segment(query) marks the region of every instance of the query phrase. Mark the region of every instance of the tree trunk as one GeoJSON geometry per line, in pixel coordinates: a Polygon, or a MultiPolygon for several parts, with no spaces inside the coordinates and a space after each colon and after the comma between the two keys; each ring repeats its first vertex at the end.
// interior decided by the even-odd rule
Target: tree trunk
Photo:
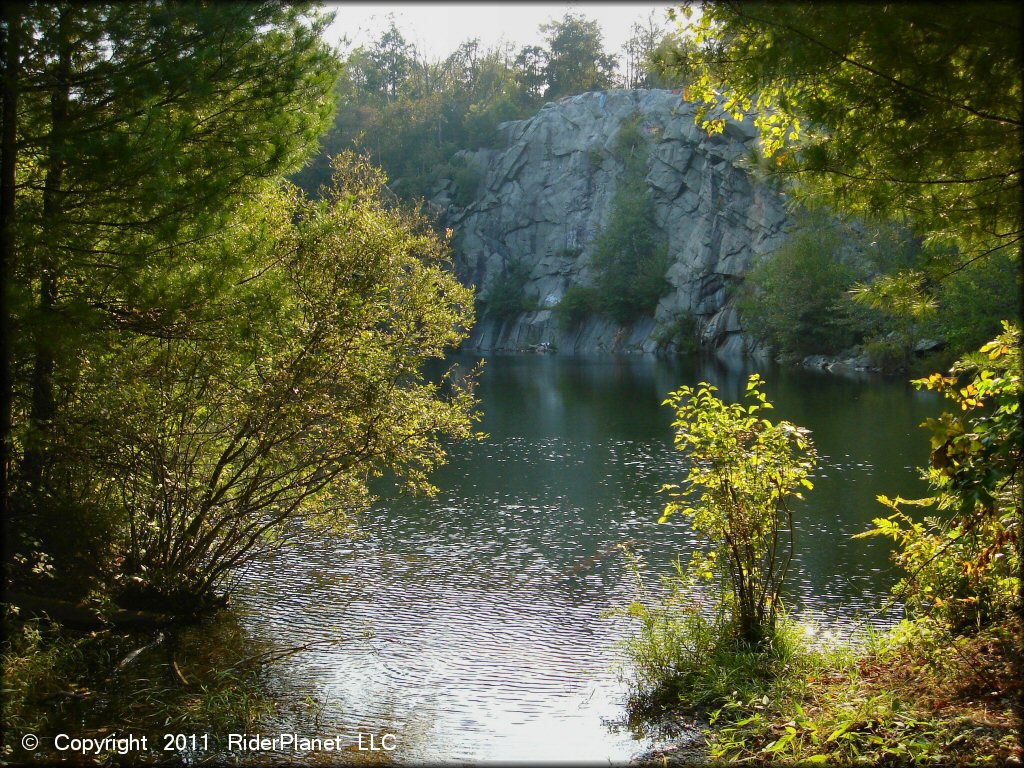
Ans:
{"type": "MultiPolygon", "coordinates": [[[[59,260],[53,251],[42,248],[38,255],[37,332],[34,341],[34,356],[31,383],[30,423],[32,435],[25,448],[25,478],[33,493],[38,493],[43,485],[43,475],[55,411],[54,379],[57,283],[59,260]]],[[[74,8],[66,7],[61,10],[58,22],[58,60],[53,74],[55,83],[51,98],[51,130],[43,192],[43,228],[52,232],[60,231],[61,195],[63,184],[70,91],[72,41],[69,27],[74,8]]]]}
{"type": "Polygon", "coordinates": [[[8,288],[14,251],[15,198],[18,82],[20,65],[19,13],[13,3],[4,3],[0,15],[5,33],[2,50],[3,60],[2,97],[2,129],[0,133],[0,519],[9,520],[10,504],[9,480],[12,457],[10,438],[12,422],[12,391],[10,361],[11,354],[10,337],[10,309],[8,303],[8,288]]]}

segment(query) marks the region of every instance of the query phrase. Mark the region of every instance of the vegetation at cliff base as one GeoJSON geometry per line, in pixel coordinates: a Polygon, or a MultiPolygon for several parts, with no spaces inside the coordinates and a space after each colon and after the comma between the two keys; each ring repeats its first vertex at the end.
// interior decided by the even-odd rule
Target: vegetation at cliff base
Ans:
{"type": "Polygon", "coordinates": [[[922,372],[932,367],[947,366],[959,355],[976,348],[999,332],[1003,318],[1019,316],[1022,284],[1019,261],[1007,254],[996,254],[969,264],[939,282],[928,276],[929,265],[939,257],[906,227],[883,221],[845,220],[821,210],[795,212],[784,244],[760,259],[745,277],[737,303],[745,328],[782,356],[796,359],[815,354],[836,355],[854,349],[870,364],[884,370],[911,369],[922,372]],[[931,359],[918,360],[921,342],[943,346],[931,359]]]}
{"type": "Polygon", "coordinates": [[[738,305],[744,324],[759,338],[781,353],[796,356],[837,353],[862,340],[875,323],[851,301],[848,292],[858,280],[866,278],[869,266],[859,254],[851,253],[848,245],[856,242],[850,231],[823,215],[804,214],[796,222],[786,242],[774,252],[758,261],[745,279],[738,305]]]}
{"type": "Polygon", "coordinates": [[[529,267],[521,261],[517,260],[506,265],[506,271],[494,280],[484,299],[484,315],[503,322],[517,317],[529,308],[529,303],[525,294],[525,287],[529,279],[529,267]]]}

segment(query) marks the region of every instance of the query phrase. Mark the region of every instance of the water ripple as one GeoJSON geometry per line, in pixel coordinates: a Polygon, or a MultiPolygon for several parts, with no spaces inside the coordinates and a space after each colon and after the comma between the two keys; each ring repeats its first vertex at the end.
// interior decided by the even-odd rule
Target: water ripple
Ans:
{"type": "MultiPolygon", "coordinates": [[[[605,618],[603,611],[632,599],[634,586],[618,545],[627,544],[645,559],[647,579],[657,591],[658,576],[671,573],[673,560],[694,551],[697,539],[682,515],[663,526],[656,522],[665,501],[656,491],[662,483],[682,480],[686,465],[673,447],[668,421],[657,408],[666,388],[654,397],[616,394],[617,402],[650,402],[651,416],[637,404],[633,420],[648,418],[643,435],[623,432],[631,423],[599,429],[610,406],[579,403],[568,428],[551,420],[565,410],[506,414],[517,434],[483,425],[493,436],[482,442],[454,448],[449,464],[433,478],[441,492],[432,499],[410,499],[381,488],[381,501],[361,519],[366,538],[322,542],[288,550],[247,573],[240,596],[251,632],[286,647],[314,641],[325,643],[282,664],[273,681],[283,698],[301,702],[310,694],[324,701],[323,721],[337,731],[400,729],[401,761],[523,759],[628,760],[652,744],[604,724],[619,718],[626,691],[612,668],[621,655],[615,644],[631,626],[627,620],[605,618]]],[[[789,605],[823,622],[837,624],[868,615],[892,581],[887,549],[851,540],[876,515],[873,479],[886,464],[872,443],[860,453],[844,453],[824,445],[809,503],[797,507],[797,550],[789,593],[789,605]]],[[[535,383],[517,361],[498,382],[531,391],[535,383]]],[[[504,407],[493,389],[484,392],[485,412],[497,419],[504,407]]],[[[518,396],[509,402],[543,402],[518,396]]]]}

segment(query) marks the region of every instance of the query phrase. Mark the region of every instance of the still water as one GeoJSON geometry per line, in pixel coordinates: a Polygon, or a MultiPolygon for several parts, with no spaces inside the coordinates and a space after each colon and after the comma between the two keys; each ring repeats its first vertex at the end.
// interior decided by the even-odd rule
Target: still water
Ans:
{"type": "MultiPolygon", "coordinates": [[[[387,491],[361,522],[365,536],[293,548],[248,573],[236,601],[249,632],[282,647],[316,644],[276,666],[272,686],[284,702],[317,701],[319,736],[395,733],[392,760],[403,762],[544,760],[626,761],[653,745],[620,725],[627,688],[615,671],[618,641],[631,630],[627,620],[602,614],[634,597],[635,584],[616,545],[627,541],[645,560],[652,584],[693,547],[693,537],[683,518],[659,526],[661,483],[679,481],[684,470],[672,445],[671,412],[660,404],[668,392],[687,382],[712,381],[726,400],[740,399],[750,368],[727,368],[714,361],[528,356],[489,357],[479,388],[485,441],[453,447],[448,465],[433,478],[440,491],[433,499],[409,499],[387,491]]],[[[864,621],[884,624],[893,618],[872,615],[895,579],[885,541],[850,539],[885,511],[874,499],[878,493],[912,495],[924,491],[914,469],[927,459],[927,438],[919,422],[941,409],[937,399],[898,380],[852,380],[824,374],[762,367],[775,417],[811,428],[821,459],[814,489],[795,511],[797,556],[791,569],[790,609],[845,634],[864,621]]],[[[289,727],[286,705],[279,728],[289,727]]]]}

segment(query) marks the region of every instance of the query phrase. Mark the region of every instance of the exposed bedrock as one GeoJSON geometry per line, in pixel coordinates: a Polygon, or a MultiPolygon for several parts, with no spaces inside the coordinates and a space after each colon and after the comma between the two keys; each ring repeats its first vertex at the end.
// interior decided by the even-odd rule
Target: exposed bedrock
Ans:
{"type": "Polygon", "coordinates": [[[608,351],[621,352],[672,350],[678,341],[675,329],[697,326],[701,342],[725,357],[752,351],[734,309],[733,290],[758,256],[775,249],[781,241],[785,219],[784,195],[769,185],[754,179],[749,169],[756,149],[755,128],[750,117],[742,123],[728,120],[724,132],[710,137],[694,123],[695,108],[679,93],[666,90],[621,90],[583,94],[545,105],[533,118],[501,124],[508,147],[463,153],[463,160],[478,171],[479,186],[467,207],[455,206],[451,182],[439,189],[434,201],[446,209],[448,225],[456,231],[456,271],[485,297],[517,260],[528,273],[524,294],[534,310],[503,321],[482,317],[464,348],[479,350],[514,349],[551,345],[563,353],[608,351]],[[592,246],[608,220],[616,189],[626,169],[616,150],[616,138],[623,123],[637,121],[648,141],[645,179],[654,205],[656,222],[667,240],[670,264],[666,275],[671,287],[652,314],[624,327],[596,314],[568,329],[553,310],[573,283],[590,284],[592,246]]]}

